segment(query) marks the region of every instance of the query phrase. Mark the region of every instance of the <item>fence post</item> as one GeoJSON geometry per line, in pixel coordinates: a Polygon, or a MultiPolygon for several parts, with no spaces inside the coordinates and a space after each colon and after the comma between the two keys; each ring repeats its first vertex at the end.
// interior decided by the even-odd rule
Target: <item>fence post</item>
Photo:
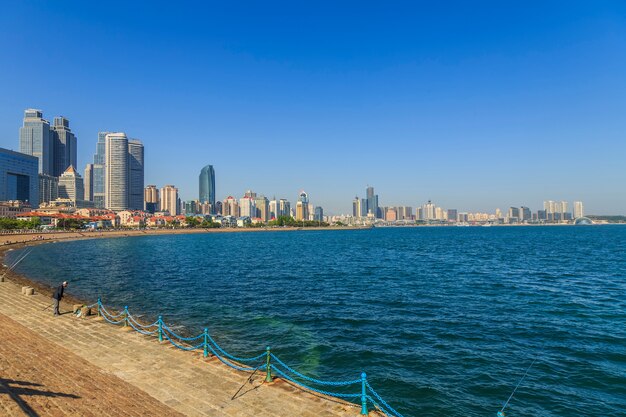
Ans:
{"type": "Polygon", "coordinates": [[[100,317],[101,315],[101,310],[100,312],[101,304],[101,298],[99,297],[97,301],[97,316],[100,317]]]}
{"type": "Polygon", "coordinates": [[[266,351],[266,375],[265,382],[271,383],[273,380],[271,372],[271,368],[270,357],[271,353],[270,346],[267,346],[266,351]]]}
{"type": "Polygon", "coordinates": [[[158,327],[158,336],[159,342],[162,342],[163,340],[162,320],[162,316],[158,316],[158,321],[157,319],[158,327]]]}
{"type": "Polygon", "coordinates": [[[208,330],[206,327],[204,330],[204,356],[205,358],[208,357],[208,330]]]}
{"type": "Polygon", "coordinates": [[[360,414],[363,415],[368,415],[367,405],[366,388],[366,374],[364,371],[361,375],[362,389],[361,397],[362,409],[360,414]]]}
{"type": "Polygon", "coordinates": [[[124,327],[127,327],[128,325],[128,318],[129,314],[128,312],[128,308],[126,305],[124,308],[124,327]]]}

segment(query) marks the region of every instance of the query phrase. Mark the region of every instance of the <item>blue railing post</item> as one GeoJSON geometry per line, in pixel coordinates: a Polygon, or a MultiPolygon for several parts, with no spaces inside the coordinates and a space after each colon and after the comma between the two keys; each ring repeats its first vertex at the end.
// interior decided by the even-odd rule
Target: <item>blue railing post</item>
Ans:
{"type": "Polygon", "coordinates": [[[100,317],[101,315],[101,310],[100,312],[101,304],[101,298],[99,297],[97,301],[97,316],[100,317]]]}
{"type": "Polygon", "coordinates": [[[208,357],[208,330],[206,327],[204,330],[204,356],[205,358],[208,357]]]}
{"type": "Polygon", "coordinates": [[[158,327],[158,336],[159,342],[162,342],[163,340],[162,320],[162,316],[158,316],[158,321],[157,319],[158,327]]]}
{"type": "Polygon", "coordinates": [[[367,405],[366,386],[366,374],[364,371],[361,375],[362,388],[361,399],[362,406],[361,415],[368,415],[367,405]]]}
{"type": "Polygon", "coordinates": [[[127,327],[128,325],[128,318],[129,314],[128,312],[128,308],[126,305],[124,308],[124,327],[127,327]]]}
{"type": "Polygon", "coordinates": [[[271,353],[270,346],[267,346],[266,351],[266,375],[265,382],[271,383],[273,380],[271,372],[271,368],[270,357],[271,353]]]}

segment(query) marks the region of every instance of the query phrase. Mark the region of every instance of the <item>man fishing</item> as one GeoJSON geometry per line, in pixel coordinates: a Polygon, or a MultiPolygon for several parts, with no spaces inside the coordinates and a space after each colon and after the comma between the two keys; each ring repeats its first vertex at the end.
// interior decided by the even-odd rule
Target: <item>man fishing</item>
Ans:
{"type": "Polygon", "coordinates": [[[60,314],[59,309],[59,305],[64,293],[64,289],[67,287],[68,283],[67,281],[64,281],[55,291],[52,297],[54,301],[54,316],[59,316],[60,314]]]}

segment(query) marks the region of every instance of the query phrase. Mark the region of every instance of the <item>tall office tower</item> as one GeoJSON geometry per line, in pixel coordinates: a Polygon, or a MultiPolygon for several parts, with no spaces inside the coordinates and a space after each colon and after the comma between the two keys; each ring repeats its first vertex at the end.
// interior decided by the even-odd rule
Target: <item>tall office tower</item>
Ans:
{"type": "Polygon", "coordinates": [[[291,209],[290,202],[285,199],[280,199],[279,201],[278,216],[283,216],[290,217],[291,215],[291,209]]]}
{"type": "Polygon", "coordinates": [[[254,200],[256,208],[256,217],[260,218],[263,222],[267,222],[269,220],[270,216],[269,200],[263,195],[258,195],[254,200]]]}
{"type": "Polygon", "coordinates": [[[62,116],[58,117],[55,117],[51,132],[53,148],[53,163],[52,165],[53,175],[59,177],[64,173],[69,166],[77,167],[77,138],[71,131],[69,124],[69,120],[62,116]]]}
{"type": "Polygon", "coordinates": [[[574,218],[576,219],[584,216],[584,212],[583,203],[580,201],[576,201],[573,203],[574,211],[574,218]]]}
{"type": "Polygon", "coordinates": [[[317,206],[314,210],[314,221],[321,222],[323,221],[324,214],[323,213],[323,209],[321,206],[317,206]]]}
{"type": "Polygon", "coordinates": [[[256,210],[255,199],[247,195],[246,195],[239,200],[239,212],[241,217],[247,216],[248,217],[256,217],[256,210]]]}
{"type": "Polygon", "coordinates": [[[528,221],[532,219],[531,212],[529,208],[528,207],[522,206],[519,211],[520,217],[520,221],[528,221]]]}
{"type": "Polygon", "coordinates": [[[150,213],[154,213],[160,209],[159,201],[159,191],[155,185],[148,185],[144,191],[144,210],[150,213]]]}
{"type": "Polygon", "coordinates": [[[361,200],[357,195],[353,201],[353,217],[358,218],[360,218],[362,214],[361,213],[361,200]]]}
{"type": "MultiPolygon", "coordinates": [[[[98,139],[96,147],[96,152],[93,157],[93,163],[92,180],[90,186],[91,191],[89,200],[94,202],[94,207],[99,208],[105,208],[105,182],[106,144],[106,135],[111,132],[98,132],[98,139]]],[[[88,181],[86,177],[84,181],[88,181]]]]}
{"type": "Polygon", "coordinates": [[[435,204],[430,201],[432,200],[428,200],[428,202],[422,206],[422,211],[423,219],[426,220],[433,220],[436,218],[435,213],[435,204]]]}
{"type": "Polygon", "coordinates": [[[298,200],[296,206],[296,220],[309,220],[309,199],[307,194],[304,190],[299,195],[298,200]]]}
{"type": "Polygon", "coordinates": [[[509,210],[508,214],[509,222],[516,222],[520,220],[520,209],[516,207],[510,207],[509,210]]]}
{"type": "Polygon", "coordinates": [[[209,202],[213,208],[215,205],[215,174],[214,169],[212,165],[206,165],[201,171],[199,177],[199,199],[200,203],[209,202]]]}
{"type": "Polygon", "coordinates": [[[24,113],[23,125],[20,129],[20,153],[37,157],[38,159],[38,174],[53,175],[53,169],[52,165],[53,157],[53,151],[52,136],[49,122],[43,119],[43,115],[41,110],[33,109],[27,109],[24,113]]]}
{"type": "Polygon", "coordinates": [[[16,152],[6,149],[0,148],[0,201],[15,201],[28,202],[34,208],[38,207],[39,201],[39,179],[38,177],[39,161],[37,157],[16,152]]]}
{"type": "Polygon", "coordinates": [[[144,210],[144,146],[139,140],[128,140],[128,157],[129,165],[128,172],[129,176],[128,185],[128,190],[129,194],[128,201],[128,208],[131,210],[144,210]]]}
{"type": "Polygon", "coordinates": [[[178,195],[178,189],[173,185],[165,185],[160,191],[160,211],[166,211],[172,216],[179,214],[180,207],[178,195]]]}
{"type": "Polygon", "coordinates": [[[450,222],[456,222],[458,218],[458,210],[456,209],[448,209],[447,212],[447,220],[450,222]]]}
{"type": "Polygon", "coordinates": [[[63,199],[68,199],[73,202],[84,200],[84,185],[83,180],[71,164],[59,178],[58,187],[58,198],[63,199]]]}
{"type": "Polygon", "coordinates": [[[225,216],[231,216],[238,217],[239,215],[239,206],[236,199],[232,196],[228,196],[223,202],[222,207],[222,215],[225,216]]]}
{"type": "Polygon", "coordinates": [[[216,201],[215,206],[216,207],[212,209],[215,214],[221,215],[222,213],[222,201],[216,201]]]}
{"type": "Polygon", "coordinates": [[[125,133],[110,133],[105,136],[105,208],[117,211],[126,210],[129,206],[128,202],[129,192],[129,174],[128,176],[129,166],[128,139],[125,133]]]}
{"type": "Polygon", "coordinates": [[[93,170],[94,164],[87,164],[84,173],[84,200],[89,201],[93,201],[93,170]]]}
{"type": "Polygon", "coordinates": [[[50,203],[58,198],[58,188],[59,178],[50,175],[40,174],[38,175],[39,181],[39,204],[50,203]]]}
{"type": "Polygon", "coordinates": [[[274,196],[273,198],[269,203],[269,218],[270,220],[275,219],[278,217],[278,202],[274,196]]]}
{"type": "Polygon", "coordinates": [[[366,190],[366,198],[367,200],[366,213],[371,213],[378,218],[383,217],[378,209],[378,195],[374,195],[374,188],[370,186],[366,190]]]}

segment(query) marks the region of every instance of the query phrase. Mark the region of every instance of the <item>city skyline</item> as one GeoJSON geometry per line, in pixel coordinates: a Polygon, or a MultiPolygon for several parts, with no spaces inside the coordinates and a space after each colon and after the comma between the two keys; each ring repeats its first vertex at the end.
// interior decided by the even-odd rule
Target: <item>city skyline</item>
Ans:
{"type": "Polygon", "coordinates": [[[156,9],[74,4],[61,11],[44,4],[34,8],[17,3],[8,5],[1,19],[0,40],[7,64],[0,71],[4,95],[0,105],[0,147],[19,151],[17,127],[25,108],[40,108],[51,118],[65,116],[78,143],[77,171],[91,162],[98,131],[131,132],[149,148],[145,166],[146,184],[176,184],[184,201],[197,198],[198,171],[209,162],[216,169],[216,201],[248,189],[297,201],[298,190],[305,189],[328,214],[350,214],[353,195],[361,195],[366,184],[373,184],[380,196],[379,206],[416,206],[427,200],[466,211],[488,211],[526,205],[537,211],[546,198],[584,202],[588,214],[626,214],[625,174],[620,160],[626,152],[626,123],[620,115],[626,104],[626,59],[619,53],[625,46],[624,6],[569,5],[567,13],[557,6],[538,5],[512,10],[500,6],[483,9],[460,5],[451,11],[435,5],[420,9],[404,4],[380,17],[376,7],[346,8],[317,5],[305,19],[297,6],[286,7],[278,19],[258,5],[242,11],[231,5],[197,7],[210,8],[211,25],[188,25],[189,14],[174,10],[167,23],[172,30],[164,34],[157,29],[166,19],[156,9]],[[64,44],[71,57],[79,57],[81,65],[55,55],[52,44],[64,44]],[[45,71],[22,63],[33,55],[48,63],[45,71]],[[51,17],[60,23],[53,32],[44,30],[51,17]],[[64,85],[64,95],[50,93],[54,85],[64,85]],[[123,29],[122,39],[109,36],[109,30],[123,29]],[[128,25],[142,17],[156,24],[128,25]],[[80,27],[85,36],[75,37],[69,27],[80,27]],[[272,30],[259,22],[272,21],[272,30]],[[23,32],[26,21],[31,30],[23,32]]]}

